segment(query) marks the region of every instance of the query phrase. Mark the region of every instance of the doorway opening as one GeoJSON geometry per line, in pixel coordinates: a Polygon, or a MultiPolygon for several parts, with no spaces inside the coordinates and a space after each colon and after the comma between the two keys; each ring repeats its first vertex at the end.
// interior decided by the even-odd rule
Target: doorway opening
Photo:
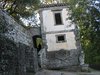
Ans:
{"type": "Polygon", "coordinates": [[[37,56],[38,67],[41,68],[41,67],[40,54],[41,53],[39,53],[42,48],[42,39],[40,35],[36,35],[32,37],[33,39],[33,44],[34,48],[38,49],[37,50],[37,54],[36,52],[37,56]]]}

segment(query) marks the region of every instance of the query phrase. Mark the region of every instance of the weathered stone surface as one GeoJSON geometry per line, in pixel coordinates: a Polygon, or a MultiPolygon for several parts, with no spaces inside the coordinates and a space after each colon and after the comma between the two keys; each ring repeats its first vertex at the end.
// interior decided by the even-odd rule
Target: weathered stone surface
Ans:
{"type": "Polygon", "coordinates": [[[100,75],[100,71],[96,71],[86,72],[70,72],[59,70],[60,71],[54,70],[43,70],[38,72],[34,75],[100,75]]]}
{"type": "Polygon", "coordinates": [[[79,59],[78,58],[80,53],[78,52],[77,51],[77,50],[66,51],[66,50],[53,51],[45,53],[45,49],[42,55],[41,53],[41,57],[40,55],[41,59],[41,65],[43,68],[50,69],[63,69],[75,71],[80,69],[80,67],[79,64],[80,66],[79,59]]]}
{"type": "Polygon", "coordinates": [[[6,36],[10,39],[18,43],[19,42],[29,46],[33,46],[32,37],[32,36],[36,35],[40,35],[40,30],[38,26],[38,28],[36,27],[31,28],[27,29],[23,26],[19,24],[10,16],[4,11],[0,9],[0,21],[3,21],[1,23],[5,25],[6,25],[7,30],[9,30],[5,33],[5,37],[6,36]]]}
{"type": "MultiPolygon", "coordinates": [[[[11,40],[15,43],[16,43],[17,47],[18,54],[16,54],[18,57],[19,58],[15,60],[18,61],[15,63],[19,63],[15,66],[17,66],[16,71],[18,75],[25,75],[26,73],[26,71],[36,71],[38,70],[38,66],[37,62],[38,62],[36,49],[34,49],[33,44],[32,36],[34,35],[38,35],[41,33],[37,30],[39,29],[36,29],[32,28],[28,30],[21,25],[16,22],[10,15],[9,17],[9,14],[3,10],[0,9],[0,25],[1,23],[3,27],[4,25],[7,30],[6,32],[2,33],[0,31],[0,34],[4,35],[5,37],[11,40]],[[17,71],[18,69],[18,73],[17,71]]],[[[5,30],[4,28],[1,30],[5,30]]]]}

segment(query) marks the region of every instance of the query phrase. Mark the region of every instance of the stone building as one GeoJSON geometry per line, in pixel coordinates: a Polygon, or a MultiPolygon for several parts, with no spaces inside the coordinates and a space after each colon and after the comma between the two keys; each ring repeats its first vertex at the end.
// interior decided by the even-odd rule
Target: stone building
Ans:
{"type": "Polygon", "coordinates": [[[68,5],[63,3],[60,3],[56,4],[44,4],[40,6],[40,12],[39,10],[40,15],[41,25],[41,31],[43,42],[44,46],[43,44],[43,49],[42,49],[40,54],[41,60],[41,64],[42,68],[53,69],[65,69],[72,70],[78,68],[79,68],[80,63],[79,59],[81,50],[79,39],[78,30],[77,25],[70,20],[69,18],[71,15],[70,16],[71,11],[69,9],[68,5]]]}

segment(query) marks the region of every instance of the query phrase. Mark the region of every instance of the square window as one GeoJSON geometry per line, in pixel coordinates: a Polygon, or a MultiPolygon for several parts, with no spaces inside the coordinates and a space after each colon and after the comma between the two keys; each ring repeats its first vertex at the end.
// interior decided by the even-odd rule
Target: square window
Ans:
{"type": "Polygon", "coordinates": [[[61,13],[57,13],[53,14],[55,15],[55,24],[58,25],[62,24],[61,13]]]}
{"type": "Polygon", "coordinates": [[[56,42],[58,43],[65,42],[65,35],[56,35],[56,42]]]}

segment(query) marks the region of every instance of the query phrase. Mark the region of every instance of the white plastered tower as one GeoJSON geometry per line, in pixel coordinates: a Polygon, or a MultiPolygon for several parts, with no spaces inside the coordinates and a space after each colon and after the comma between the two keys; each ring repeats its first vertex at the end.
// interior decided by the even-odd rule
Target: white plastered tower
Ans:
{"type": "Polygon", "coordinates": [[[41,59],[41,64],[43,68],[55,69],[59,69],[64,68],[69,69],[70,66],[70,70],[73,66],[76,67],[77,65],[77,69],[79,67],[80,63],[79,59],[81,50],[80,44],[79,40],[78,29],[76,25],[77,24],[75,24],[68,18],[72,15],[69,14],[71,13],[69,9],[68,5],[67,5],[64,3],[59,3],[55,4],[47,4],[49,5],[45,4],[41,5],[40,10],[41,29],[41,32],[44,45],[44,52],[42,52],[41,59]]]}

